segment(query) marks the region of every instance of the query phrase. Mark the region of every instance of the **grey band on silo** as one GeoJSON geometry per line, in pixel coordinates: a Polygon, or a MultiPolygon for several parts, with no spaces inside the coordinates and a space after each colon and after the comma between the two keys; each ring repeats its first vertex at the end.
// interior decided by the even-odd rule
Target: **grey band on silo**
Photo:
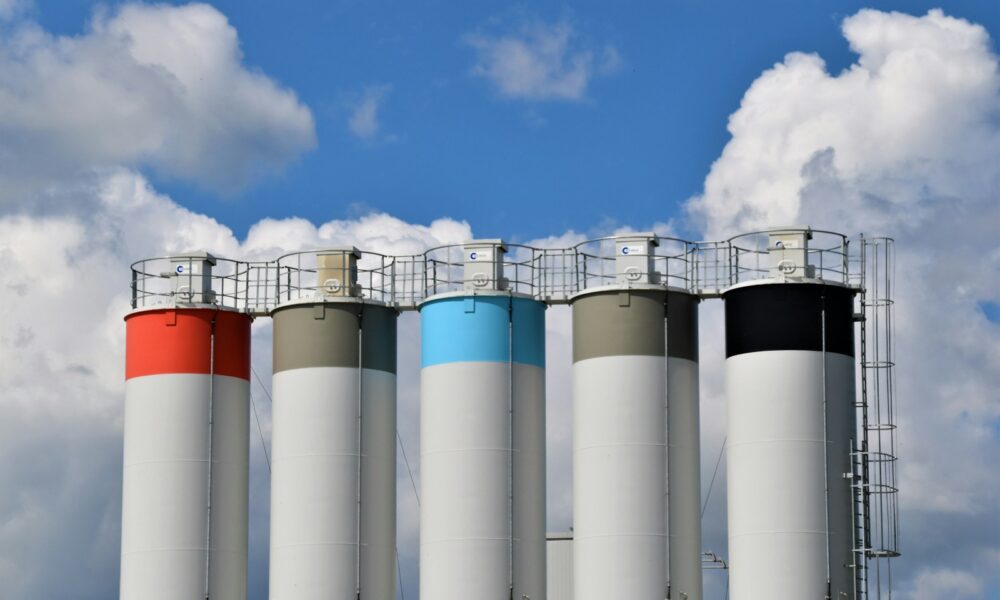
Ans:
{"type": "Polygon", "coordinates": [[[359,342],[360,314],[362,305],[358,303],[327,303],[320,302],[313,304],[297,304],[279,308],[273,312],[273,372],[277,373],[285,370],[314,367],[340,367],[357,368],[359,364],[359,342]]]}
{"type": "Polygon", "coordinates": [[[396,311],[390,308],[362,303],[318,302],[309,304],[297,304],[278,308],[272,314],[274,322],[273,368],[275,373],[286,370],[313,367],[338,367],[359,368],[359,352],[362,367],[396,373],[396,311]],[[359,341],[359,330],[362,334],[359,341]]]}
{"type": "Polygon", "coordinates": [[[665,356],[665,341],[663,333],[665,313],[665,292],[654,290],[608,290],[610,291],[583,295],[573,301],[573,361],[577,362],[591,358],[628,355],[665,356]]]}

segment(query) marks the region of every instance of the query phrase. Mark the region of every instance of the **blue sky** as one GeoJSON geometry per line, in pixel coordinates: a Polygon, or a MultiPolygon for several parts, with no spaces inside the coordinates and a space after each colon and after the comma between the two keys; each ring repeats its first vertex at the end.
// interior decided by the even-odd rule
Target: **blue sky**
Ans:
{"type": "MultiPolygon", "coordinates": [[[[319,146],[288,166],[283,173],[233,195],[221,196],[192,184],[152,173],[156,186],[182,204],[214,216],[241,234],[262,217],[302,216],[318,223],[374,210],[387,212],[408,221],[425,223],[442,216],[468,220],[479,235],[525,240],[571,229],[587,232],[608,224],[641,227],[681,215],[681,203],[700,191],[705,177],[729,137],[725,125],[751,81],[792,50],[820,53],[834,73],[855,60],[839,30],[842,19],[871,3],[851,1],[790,1],[730,2],[695,0],[614,3],[596,2],[511,4],[498,2],[398,2],[230,0],[214,3],[238,30],[246,63],[295,91],[315,115],[319,146]],[[471,75],[477,54],[462,38],[472,32],[496,33],[535,20],[571,23],[580,49],[613,46],[622,57],[619,69],[591,80],[584,99],[536,101],[504,98],[482,78],[471,75]],[[352,100],[368,86],[391,85],[379,112],[381,129],[394,140],[364,142],[351,135],[346,126],[352,100]]],[[[91,1],[39,1],[36,19],[49,31],[71,35],[81,33],[95,6],[91,1]]],[[[962,0],[948,2],[947,12],[1000,31],[1000,3],[962,0]]],[[[877,8],[922,14],[941,2],[878,1],[877,8]]],[[[694,234],[682,222],[679,230],[694,234]]]]}

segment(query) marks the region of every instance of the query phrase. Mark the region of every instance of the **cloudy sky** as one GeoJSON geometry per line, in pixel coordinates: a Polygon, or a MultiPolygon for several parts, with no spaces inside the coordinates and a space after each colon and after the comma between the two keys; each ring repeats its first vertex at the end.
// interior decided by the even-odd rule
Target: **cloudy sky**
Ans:
{"type": "MultiPolygon", "coordinates": [[[[143,257],[202,247],[231,258],[271,256],[282,250],[347,243],[385,252],[416,252],[429,245],[498,236],[519,242],[563,243],[632,228],[710,239],[768,225],[801,222],[846,232],[891,235],[897,239],[897,343],[903,552],[895,570],[897,597],[910,600],[1000,598],[1000,234],[1000,4],[955,0],[939,11],[929,2],[733,2],[677,0],[610,10],[599,3],[535,3],[512,9],[499,3],[218,2],[213,5],[0,0],[0,443],[0,598],[97,600],[117,595],[120,520],[124,315],[128,305],[128,263],[143,257]]],[[[549,310],[549,529],[570,526],[569,314],[565,308],[549,310]]],[[[719,306],[707,302],[703,324],[703,472],[709,481],[724,433],[719,306]]],[[[418,478],[418,321],[406,314],[401,326],[400,433],[418,478]]],[[[251,599],[266,599],[268,475],[260,440],[254,437],[251,485],[251,599]]],[[[406,598],[416,598],[417,508],[406,471],[399,470],[400,550],[406,598]]],[[[264,383],[253,387],[265,444],[269,439],[270,325],[255,324],[254,364],[264,383]]],[[[718,483],[705,514],[706,547],[725,555],[725,483],[718,483]]],[[[723,598],[724,575],[708,573],[709,598],[723,598]]]]}

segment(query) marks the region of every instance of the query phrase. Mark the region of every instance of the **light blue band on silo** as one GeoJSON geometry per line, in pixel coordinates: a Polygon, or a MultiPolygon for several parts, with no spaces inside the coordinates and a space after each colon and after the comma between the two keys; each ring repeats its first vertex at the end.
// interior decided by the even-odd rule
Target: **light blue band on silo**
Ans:
{"type": "Polygon", "coordinates": [[[427,302],[420,308],[422,335],[422,367],[455,362],[508,362],[513,349],[513,362],[544,367],[545,357],[545,304],[533,300],[506,296],[467,296],[444,298],[427,302]]]}

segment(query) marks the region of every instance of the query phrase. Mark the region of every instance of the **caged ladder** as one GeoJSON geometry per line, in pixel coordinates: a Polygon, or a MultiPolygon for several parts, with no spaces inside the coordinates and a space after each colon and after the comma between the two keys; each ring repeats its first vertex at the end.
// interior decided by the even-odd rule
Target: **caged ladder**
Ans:
{"type": "Polygon", "coordinates": [[[859,335],[860,365],[860,396],[857,403],[857,433],[853,456],[854,469],[852,483],[855,500],[855,531],[854,564],[858,600],[892,598],[892,558],[900,556],[898,487],[896,470],[898,451],[895,398],[895,372],[893,308],[894,242],[891,238],[861,236],[855,260],[857,267],[854,271],[860,288],[858,320],[861,324],[859,335]]]}

